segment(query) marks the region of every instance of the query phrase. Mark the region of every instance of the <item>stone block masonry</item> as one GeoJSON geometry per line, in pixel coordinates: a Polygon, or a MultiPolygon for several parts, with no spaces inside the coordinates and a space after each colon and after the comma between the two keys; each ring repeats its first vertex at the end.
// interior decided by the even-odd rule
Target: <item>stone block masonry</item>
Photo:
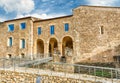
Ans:
{"type": "Polygon", "coordinates": [[[0,70],[0,83],[37,83],[36,80],[37,82],[37,77],[40,77],[41,79],[41,83],[120,83],[120,80],[116,79],[111,79],[98,77],[82,74],[73,74],[60,72],[56,72],[48,70],[43,70],[37,69],[27,68],[27,70],[24,69],[26,68],[17,68],[16,70],[12,69],[0,70]]]}
{"type": "Polygon", "coordinates": [[[97,62],[105,63],[112,62],[114,61],[113,56],[119,55],[120,53],[120,24],[119,25],[120,19],[120,8],[109,7],[85,6],[81,6],[74,9],[73,10],[73,15],[64,16],[55,18],[47,19],[40,19],[31,17],[27,17],[16,19],[9,20],[5,21],[2,23],[0,23],[0,57],[5,57],[9,58],[14,57],[18,57],[22,58],[24,57],[28,57],[32,59],[37,57],[38,55],[44,57],[50,56],[54,58],[54,53],[58,53],[60,58],[56,59],[56,61],[62,61],[73,64],[75,63],[84,62],[99,63],[97,62]],[[26,27],[23,29],[21,29],[21,23],[25,23],[26,27]],[[9,25],[13,25],[14,29],[13,31],[9,31],[10,28],[9,25]],[[10,40],[12,43],[12,45],[10,45],[10,40]],[[51,55],[46,55],[46,54],[50,54],[51,55]],[[24,48],[20,47],[24,46],[24,48]]]}
{"type": "MultiPolygon", "coordinates": [[[[40,75],[36,74],[24,73],[9,71],[0,71],[1,76],[0,77],[0,83],[36,83],[37,78],[36,80],[36,78],[40,75]]],[[[69,78],[67,78],[56,76],[42,75],[41,75],[40,78],[41,76],[41,83],[94,83],[89,81],[85,82],[84,80],[69,78]]]]}

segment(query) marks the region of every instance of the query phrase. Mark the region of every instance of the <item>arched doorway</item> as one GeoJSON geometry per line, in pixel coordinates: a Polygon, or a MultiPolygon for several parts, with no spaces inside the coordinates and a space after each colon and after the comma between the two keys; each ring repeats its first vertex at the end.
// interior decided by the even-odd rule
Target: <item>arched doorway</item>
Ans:
{"type": "Polygon", "coordinates": [[[55,38],[51,38],[49,42],[49,50],[50,56],[51,58],[56,51],[57,49],[58,51],[58,43],[56,39],[55,38]]]}
{"type": "Polygon", "coordinates": [[[73,52],[73,41],[71,37],[67,36],[63,38],[62,43],[62,55],[64,56],[69,55],[67,56],[71,56],[73,52]]]}
{"type": "Polygon", "coordinates": [[[37,41],[37,55],[41,57],[42,55],[43,57],[44,51],[44,44],[43,40],[39,39],[37,41]]]}

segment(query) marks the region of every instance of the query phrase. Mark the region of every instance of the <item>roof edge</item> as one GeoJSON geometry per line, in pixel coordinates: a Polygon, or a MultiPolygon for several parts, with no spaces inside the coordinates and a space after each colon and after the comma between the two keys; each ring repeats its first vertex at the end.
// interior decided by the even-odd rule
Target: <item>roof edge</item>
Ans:
{"type": "Polygon", "coordinates": [[[83,7],[89,7],[102,8],[113,8],[115,9],[118,8],[116,9],[120,8],[120,7],[116,6],[101,6],[89,5],[81,5],[77,7],[73,9],[73,10],[83,7]]]}
{"type": "Polygon", "coordinates": [[[29,17],[25,17],[13,19],[4,21],[4,22],[8,22],[17,20],[28,19],[32,19],[33,18],[38,19],[40,18],[33,17],[31,16],[27,16],[29,17]]]}
{"type": "Polygon", "coordinates": [[[70,17],[74,16],[72,15],[65,15],[67,16],[63,16],[52,18],[46,19],[42,19],[34,21],[34,22],[38,22],[51,20],[63,18],[70,17]]]}

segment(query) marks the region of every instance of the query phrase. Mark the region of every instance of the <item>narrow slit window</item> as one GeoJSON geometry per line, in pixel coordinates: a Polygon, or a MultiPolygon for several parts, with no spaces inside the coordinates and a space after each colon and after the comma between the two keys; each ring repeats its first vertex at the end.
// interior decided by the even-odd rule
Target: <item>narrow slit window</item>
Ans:
{"type": "Polygon", "coordinates": [[[100,34],[104,34],[104,29],[102,25],[100,28],[100,34]]]}

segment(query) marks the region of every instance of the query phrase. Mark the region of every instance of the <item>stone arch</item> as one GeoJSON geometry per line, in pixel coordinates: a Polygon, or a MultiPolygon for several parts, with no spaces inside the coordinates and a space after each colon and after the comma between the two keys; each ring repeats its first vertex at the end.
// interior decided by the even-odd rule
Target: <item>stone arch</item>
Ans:
{"type": "Polygon", "coordinates": [[[43,56],[44,52],[44,41],[41,39],[37,39],[37,55],[42,56],[43,56]]]}
{"type": "Polygon", "coordinates": [[[69,37],[73,40],[71,41],[74,41],[74,37],[70,35],[66,35],[62,36],[62,37],[60,41],[61,43],[63,40],[63,38],[68,37],[69,37]]]}
{"type": "Polygon", "coordinates": [[[55,52],[56,54],[56,52],[58,49],[58,42],[56,38],[51,38],[49,41],[49,52],[51,58],[55,52]]]}
{"type": "Polygon", "coordinates": [[[62,41],[62,55],[65,56],[72,56],[73,52],[73,39],[69,36],[65,36],[62,41]]]}
{"type": "Polygon", "coordinates": [[[59,39],[55,36],[53,35],[52,37],[48,38],[47,43],[49,43],[49,41],[53,38],[57,40],[58,43],[59,41],[59,39]]]}

